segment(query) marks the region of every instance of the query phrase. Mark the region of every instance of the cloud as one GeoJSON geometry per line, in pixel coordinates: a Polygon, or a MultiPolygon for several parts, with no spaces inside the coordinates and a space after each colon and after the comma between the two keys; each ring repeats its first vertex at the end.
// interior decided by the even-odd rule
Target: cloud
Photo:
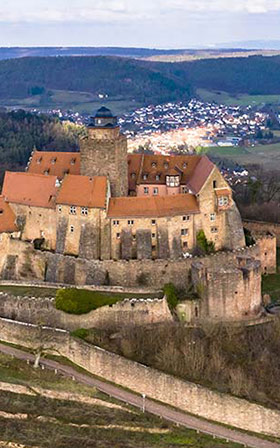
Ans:
{"type": "Polygon", "coordinates": [[[5,6],[0,6],[0,22],[19,23],[56,23],[79,22],[83,23],[100,22],[123,22],[139,20],[157,20],[160,14],[169,15],[180,14],[216,12],[258,14],[263,14],[275,11],[280,11],[279,0],[140,0],[56,0],[55,6],[50,6],[51,1],[43,0],[15,0],[12,2],[7,2],[5,6]]]}

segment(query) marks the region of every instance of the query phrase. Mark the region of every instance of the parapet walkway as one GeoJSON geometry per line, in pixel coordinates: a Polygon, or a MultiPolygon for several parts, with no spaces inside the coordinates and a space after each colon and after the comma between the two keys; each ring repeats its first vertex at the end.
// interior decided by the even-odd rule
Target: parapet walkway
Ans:
{"type": "MultiPolygon", "coordinates": [[[[280,444],[259,438],[240,431],[231,429],[220,425],[203,420],[167,406],[156,402],[147,398],[144,398],[132,392],[125,390],[101,380],[79,372],[70,366],[62,364],[56,361],[48,359],[41,359],[40,364],[49,369],[54,370],[74,379],[79,382],[96,388],[100,391],[114,398],[132,405],[145,411],[185,427],[191,429],[222,439],[240,444],[244,446],[255,448],[280,448],[280,444]]],[[[10,355],[22,360],[34,362],[34,355],[26,352],[0,343],[0,352],[10,355]]]]}

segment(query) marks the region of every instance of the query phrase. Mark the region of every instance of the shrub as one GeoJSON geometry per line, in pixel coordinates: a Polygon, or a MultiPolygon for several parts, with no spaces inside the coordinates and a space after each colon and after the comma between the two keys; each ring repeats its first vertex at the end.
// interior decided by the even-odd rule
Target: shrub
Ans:
{"type": "Polygon", "coordinates": [[[99,292],[79,289],[71,288],[61,289],[57,290],[55,304],[56,308],[70,314],[85,314],[100,307],[113,304],[123,299],[123,295],[110,294],[99,292]]]}
{"type": "Polygon", "coordinates": [[[78,329],[72,332],[71,331],[71,335],[78,338],[83,339],[85,340],[89,335],[89,330],[82,328],[80,329],[78,329]]]}
{"type": "Polygon", "coordinates": [[[197,244],[198,248],[202,250],[205,254],[210,254],[214,252],[215,250],[215,246],[214,242],[212,242],[208,241],[205,234],[203,230],[200,230],[197,234],[197,244]]]}
{"type": "Polygon", "coordinates": [[[175,309],[178,303],[178,292],[176,288],[173,283],[169,283],[165,285],[163,291],[164,291],[164,295],[166,296],[168,304],[170,309],[173,310],[175,309]]]}

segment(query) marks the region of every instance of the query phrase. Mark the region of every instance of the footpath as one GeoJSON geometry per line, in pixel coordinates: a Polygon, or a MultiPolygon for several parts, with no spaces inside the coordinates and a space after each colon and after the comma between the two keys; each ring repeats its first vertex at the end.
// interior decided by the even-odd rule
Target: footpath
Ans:
{"type": "MultiPolygon", "coordinates": [[[[210,435],[214,438],[219,438],[240,444],[244,446],[255,448],[280,448],[280,443],[273,442],[259,438],[237,430],[228,428],[217,424],[206,421],[154,401],[118,387],[106,382],[83,373],[78,372],[75,368],[49,359],[41,359],[40,365],[45,368],[56,371],[80,383],[95,387],[98,390],[114,398],[134,406],[146,412],[150,413],[187,428],[210,435]]],[[[21,360],[34,362],[34,355],[19,349],[0,343],[0,352],[14,357],[21,360]]]]}

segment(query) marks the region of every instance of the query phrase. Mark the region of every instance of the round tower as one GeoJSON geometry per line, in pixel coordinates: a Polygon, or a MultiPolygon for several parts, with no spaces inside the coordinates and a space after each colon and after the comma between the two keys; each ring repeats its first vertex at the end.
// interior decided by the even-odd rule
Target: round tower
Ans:
{"type": "Polygon", "coordinates": [[[127,154],[127,140],[125,136],[121,134],[117,119],[107,107],[101,107],[91,119],[88,129],[88,136],[80,140],[81,164],[81,175],[92,176],[107,176],[110,182],[112,195],[116,197],[121,196],[127,196],[128,192],[128,177],[127,154]]]}

